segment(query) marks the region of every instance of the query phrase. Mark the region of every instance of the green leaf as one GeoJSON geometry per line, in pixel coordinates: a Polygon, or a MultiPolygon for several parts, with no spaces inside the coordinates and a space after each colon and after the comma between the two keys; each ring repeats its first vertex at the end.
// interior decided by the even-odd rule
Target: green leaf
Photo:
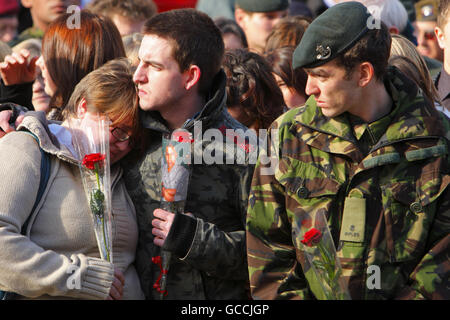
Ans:
{"type": "Polygon", "coordinates": [[[100,217],[103,217],[104,211],[104,201],[105,197],[101,190],[97,189],[91,193],[90,202],[90,206],[92,213],[100,217]]]}
{"type": "Polygon", "coordinates": [[[313,261],[314,266],[318,269],[325,270],[326,270],[326,268],[324,264],[323,265],[322,261],[318,260],[317,260],[313,261]]]}

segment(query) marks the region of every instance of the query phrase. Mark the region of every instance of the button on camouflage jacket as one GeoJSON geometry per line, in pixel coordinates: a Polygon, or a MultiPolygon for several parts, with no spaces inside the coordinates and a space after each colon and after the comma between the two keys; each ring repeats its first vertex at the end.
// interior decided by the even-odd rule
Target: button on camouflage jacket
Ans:
{"type": "MultiPolygon", "coordinates": [[[[249,297],[248,274],[245,241],[245,220],[250,186],[254,165],[247,165],[248,161],[244,148],[240,148],[234,141],[221,134],[226,129],[247,129],[229,115],[226,109],[225,73],[221,72],[214,87],[211,97],[201,112],[193,119],[186,122],[183,127],[194,133],[194,145],[199,142],[195,127],[201,125],[201,131],[204,135],[206,129],[215,129],[212,133],[220,137],[214,142],[203,135],[203,151],[208,144],[210,149],[206,153],[223,149],[223,157],[228,158],[228,164],[224,161],[210,164],[194,162],[185,211],[193,214],[195,218],[186,217],[182,220],[175,218],[172,229],[177,231],[169,233],[165,246],[172,251],[172,260],[168,274],[167,299],[243,299],[249,297]],[[179,243],[187,240],[177,238],[179,232],[185,232],[189,228],[193,231],[188,243],[179,243]],[[181,246],[186,246],[188,252],[178,252],[181,246]]],[[[160,254],[160,248],[154,245],[151,222],[154,210],[159,207],[161,196],[161,179],[162,133],[169,132],[159,114],[143,112],[143,120],[149,144],[146,148],[145,155],[125,164],[125,178],[127,187],[136,207],[140,235],[138,245],[136,266],[147,299],[157,299],[159,293],[152,287],[160,274],[160,268],[150,260],[160,254]]]]}
{"type": "Polygon", "coordinates": [[[426,103],[415,85],[394,69],[390,69],[386,85],[394,103],[393,111],[375,126],[361,125],[357,128],[350,125],[348,113],[334,118],[323,117],[312,96],[303,107],[289,111],[276,120],[271,129],[271,137],[278,162],[273,174],[262,174],[263,166],[257,163],[250,193],[247,222],[248,263],[252,297],[264,299],[315,299],[314,290],[317,283],[310,282],[312,269],[302,266],[305,256],[297,235],[301,227],[300,218],[306,214],[325,213],[343,271],[343,277],[353,299],[450,299],[449,284],[450,203],[448,146],[449,142],[449,121],[426,103]],[[379,268],[379,286],[367,285],[375,269],[379,268]],[[365,136],[369,139],[357,139],[365,136]]]}

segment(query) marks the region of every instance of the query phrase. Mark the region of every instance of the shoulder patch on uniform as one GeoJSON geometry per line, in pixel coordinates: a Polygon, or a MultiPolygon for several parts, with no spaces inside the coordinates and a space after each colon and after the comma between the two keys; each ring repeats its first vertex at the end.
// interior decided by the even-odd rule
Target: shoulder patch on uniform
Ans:
{"type": "Polygon", "coordinates": [[[431,147],[417,150],[409,151],[405,153],[406,159],[411,162],[414,161],[420,160],[433,157],[438,157],[446,155],[448,152],[447,146],[445,145],[439,145],[431,147]]]}
{"type": "Polygon", "coordinates": [[[363,242],[364,240],[366,217],[366,200],[362,198],[347,197],[344,202],[344,206],[342,222],[340,236],[340,241],[359,242],[363,242]]]}

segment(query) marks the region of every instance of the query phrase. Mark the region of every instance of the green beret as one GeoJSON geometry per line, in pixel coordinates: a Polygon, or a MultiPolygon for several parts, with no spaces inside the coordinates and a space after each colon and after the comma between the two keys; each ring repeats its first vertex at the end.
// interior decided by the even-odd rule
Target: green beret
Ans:
{"type": "Polygon", "coordinates": [[[356,42],[364,36],[373,22],[373,18],[364,5],[358,2],[351,1],[338,4],[329,8],[315,19],[307,28],[299,44],[295,50],[293,56],[293,68],[303,67],[310,68],[316,67],[326,63],[353,46],[356,42]]]}
{"type": "Polygon", "coordinates": [[[279,11],[288,9],[289,5],[289,0],[236,0],[235,4],[245,11],[252,12],[266,12],[279,11]]]}
{"type": "Polygon", "coordinates": [[[415,6],[416,17],[416,21],[437,21],[439,0],[423,0],[416,3],[415,6]]]}

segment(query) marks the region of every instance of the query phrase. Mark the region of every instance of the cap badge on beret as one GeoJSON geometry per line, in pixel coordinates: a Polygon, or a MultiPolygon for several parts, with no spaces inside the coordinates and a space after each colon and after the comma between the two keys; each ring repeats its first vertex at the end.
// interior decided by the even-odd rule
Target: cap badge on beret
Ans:
{"type": "Polygon", "coordinates": [[[314,68],[327,63],[348,50],[369,31],[369,22],[373,17],[368,10],[362,3],[354,1],[348,1],[346,2],[341,2],[327,9],[310,24],[296,48],[293,55],[292,64],[293,70],[299,67],[306,68],[314,68]]]}
{"type": "Polygon", "coordinates": [[[322,45],[318,45],[316,48],[316,52],[318,53],[316,57],[319,60],[324,60],[328,59],[331,55],[331,49],[328,45],[325,49],[322,45]]]}
{"type": "Polygon", "coordinates": [[[422,7],[421,10],[423,17],[428,17],[434,15],[433,9],[433,5],[426,5],[422,7]]]}
{"type": "Polygon", "coordinates": [[[438,13],[439,0],[421,0],[414,4],[416,15],[416,20],[419,21],[436,21],[439,11],[438,13]]]}

